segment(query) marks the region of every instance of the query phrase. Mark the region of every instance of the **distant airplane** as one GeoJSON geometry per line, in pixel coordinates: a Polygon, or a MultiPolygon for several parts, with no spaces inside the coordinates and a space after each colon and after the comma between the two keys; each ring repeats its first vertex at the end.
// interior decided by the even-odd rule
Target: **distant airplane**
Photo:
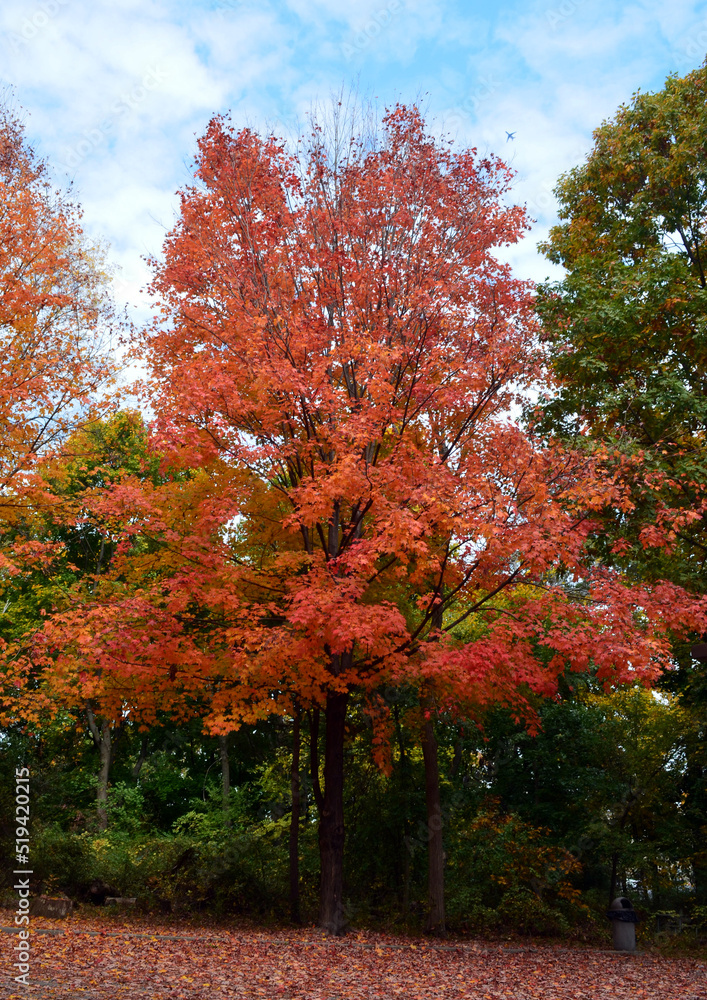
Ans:
{"type": "Polygon", "coordinates": [[[510,132],[506,131],[507,138],[507,142],[515,139],[516,132],[510,132]]]}

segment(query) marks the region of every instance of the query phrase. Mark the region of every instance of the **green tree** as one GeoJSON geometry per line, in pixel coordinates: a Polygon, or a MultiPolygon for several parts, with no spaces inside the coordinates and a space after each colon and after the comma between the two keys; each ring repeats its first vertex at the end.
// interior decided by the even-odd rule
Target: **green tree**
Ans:
{"type": "Polygon", "coordinates": [[[497,797],[504,811],[516,814],[534,826],[548,829],[554,842],[571,850],[583,865],[583,885],[602,906],[622,888],[631,887],[646,902],[659,903],[686,894],[696,862],[700,861],[700,844],[683,804],[691,748],[695,738],[695,720],[678,699],[635,688],[606,694],[584,693],[576,699],[546,702],[540,709],[542,728],[535,738],[513,725],[507,713],[497,712],[487,721],[487,739],[478,778],[486,777],[490,794],[497,797]]]}
{"type": "MultiPolygon", "coordinates": [[[[638,93],[594,132],[594,145],[585,162],[561,177],[556,190],[561,223],[552,229],[544,250],[550,260],[566,269],[564,279],[541,287],[537,301],[559,386],[556,396],[544,400],[540,421],[548,433],[574,437],[607,453],[612,475],[618,473],[626,484],[625,503],[605,512],[604,529],[594,540],[599,558],[645,580],[668,579],[703,595],[707,589],[707,456],[706,433],[707,408],[707,63],[684,77],[670,76],[660,93],[638,93]]],[[[689,764],[685,781],[686,809],[698,840],[707,825],[704,790],[707,678],[705,668],[691,660],[688,642],[674,646],[681,669],[666,677],[665,686],[682,693],[697,728],[687,751],[689,764]]],[[[698,892],[707,899],[707,866],[695,862],[698,892]]]]}
{"type": "Polygon", "coordinates": [[[625,462],[640,459],[640,473],[632,482],[633,517],[617,517],[604,556],[615,561],[638,560],[643,577],[671,579],[703,592],[706,584],[707,532],[704,518],[707,463],[705,424],[707,417],[707,253],[707,65],[681,78],[672,75],[661,92],[637,95],[595,131],[593,147],[585,162],[561,177],[556,189],[561,223],[553,228],[543,250],[551,261],[567,269],[564,279],[540,287],[538,305],[560,385],[558,394],[543,407],[546,427],[571,435],[582,433],[615,445],[625,462]]]}

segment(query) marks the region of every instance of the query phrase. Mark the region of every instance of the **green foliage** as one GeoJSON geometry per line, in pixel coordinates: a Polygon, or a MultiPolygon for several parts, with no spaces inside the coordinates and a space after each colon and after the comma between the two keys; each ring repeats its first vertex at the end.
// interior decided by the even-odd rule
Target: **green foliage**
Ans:
{"type": "MultiPolygon", "coordinates": [[[[88,899],[91,886],[98,882],[114,894],[137,897],[142,907],[154,910],[193,911],[205,908],[218,913],[241,913],[261,918],[275,915],[282,919],[287,914],[287,869],[281,829],[271,822],[239,833],[226,828],[222,817],[213,810],[205,812],[190,810],[176,823],[174,832],[157,835],[139,830],[139,796],[123,795],[121,805],[112,809],[121,821],[104,834],[66,832],[55,825],[39,830],[32,845],[37,887],[46,892],[64,892],[83,901],[88,899]]],[[[303,843],[313,862],[316,857],[316,840],[313,830],[303,843]]],[[[309,898],[305,893],[305,908],[314,909],[314,894],[309,898]]]]}
{"type": "Polygon", "coordinates": [[[487,931],[494,927],[508,931],[538,934],[568,933],[570,924],[585,921],[588,913],[571,881],[582,868],[576,858],[563,848],[552,843],[547,837],[550,831],[524,823],[517,815],[501,815],[493,802],[468,827],[457,830],[453,852],[449,865],[449,918],[476,931],[487,931]]]}
{"type": "Polygon", "coordinates": [[[140,414],[132,411],[119,411],[107,419],[91,423],[74,434],[66,444],[60,457],[45,465],[43,475],[54,500],[55,515],[50,507],[48,527],[52,538],[62,543],[68,564],[79,579],[99,574],[107,568],[114,551],[113,533],[109,522],[99,523],[94,516],[87,519],[85,505],[91,497],[106,491],[130,476],[156,484],[163,479],[159,474],[160,456],[149,448],[147,429],[140,414]],[[65,504],[75,503],[74,517],[69,521],[65,504]]]}
{"type": "MultiPolygon", "coordinates": [[[[543,432],[568,437],[590,450],[603,449],[611,474],[618,473],[627,486],[623,507],[606,511],[594,539],[597,558],[644,580],[668,579],[701,594],[707,590],[705,570],[707,489],[707,269],[704,239],[707,217],[707,63],[683,77],[671,76],[658,94],[639,93],[594,132],[594,145],[586,161],[559,180],[560,225],[553,228],[544,249],[550,260],[565,267],[565,278],[539,289],[538,305],[560,390],[545,401],[536,417],[543,432]]],[[[664,690],[679,693],[686,709],[694,710],[682,741],[683,768],[678,783],[669,788],[671,767],[662,772],[668,808],[656,794],[644,816],[655,806],[654,839],[675,843],[665,826],[670,811],[681,854],[690,853],[699,899],[707,901],[707,858],[698,846],[707,831],[707,805],[704,776],[707,759],[703,722],[707,703],[707,670],[689,657],[690,640],[674,646],[679,669],[662,679],[664,690]],[[676,788],[683,799],[678,810],[674,796],[676,788]]],[[[656,849],[655,865],[663,864],[656,849]]]]}
{"type": "MultiPolygon", "coordinates": [[[[541,731],[533,738],[504,710],[489,714],[483,731],[442,718],[438,725],[449,928],[487,934],[529,933],[554,935],[606,933],[602,914],[608,902],[612,864],[616,855],[617,888],[645,910],[689,907],[693,866],[702,848],[685,813],[686,747],[701,731],[698,721],[678,700],[638,690],[604,697],[583,691],[582,697],[540,705],[541,731]]],[[[96,879],[152,909],[188,909],[285,919],[288,911],[288,837],[290,817],[290,731],[281,719],[232,734],[230,741],[232,787],[227,814],[223,812],[217,740],[202,733],[196,721],[140,733],[128,721],[115,733],[108,833],[98,835],[92,822],[96,752],[84,731],[57,723],[39,736],[8,729],[0,743],[3,775],[11,774],[18,759],[28,759],[33,788],[33,852],[38,890],[62,891],[83,900],[96,879]],[[132,771],[142,750],[146,756],[138,777],[132,771]]],[[[355,708],[346,750],[346,908],[351,924],[420,929],[425,915],[427,848],[423,765],[417,732],[405,719],[405,702],[391,696],[393,740],[389,773],[372,763],[374,732],[369,717],[355,708]]],[[[317,826],[304,742],[303,752],[300,866],[303,917],[314,918],[318,886],[317,826]]],[[[7,826],[1,844],[9,854],[12,830],[7,826]]],[[[12,784],[7,781],[6,802],[11,806],[12,784]]]]}
{"type": "Polygon", "coordinates": [[[96,861],[91,836],[86,833],[80,834],[63,831],[56,825],[51,825],[41,829],[34,828],[35,835],[32,840],[32,859],[33,869],[38,886],[46,893],[61,892],[67,893],[75,898],[83,896],[91,882],[98,877],[96,861]]]}
{"type": "Polygon", "coordinates": [[[125,476],[135,475],[155,481],[158,477],[159,457],[149,451],[146,428],[139,414],[127,411],[91,423],[76,432],[65,442],[61,457],[48,459],[39,467],[44,482],[19,509],[12,508],[0,520],[0,548],[13,554],[15,572],[0,574],[0,637],[7,641],[18,640],[35,630],[43,615],[64,606],[72,586],[85,577],[101,572],[108,565],[113,549],[110,527],[86,520],[81,498],[91,491],[106,489],[125,476]]]}
{"type": "Polygon", "coordinates": [[[109,808],[110,826],[115,832],[134,836],[146,827],[145,812],[145,799],[141,788],[121,781],[113,784],[110,790],[109,808]]]}
{"type": "Polygon", "coordinates": [[[523,934],[542,935],[567,935],[570,929],[570,924],[561,911],[545,902],[530,889],[510,889],[505,893],[498,906],[499,920],[504,929],[509,929],[523,934]]]}
{"type": "Polygon", "coordinates": [[[690,744],[698,722],[677,699],[637,689],[613,694],[585,696],[585,700],[548,703],[541,710],[542,729],[535,739],[513,724],[506,713],[497,713],[488,721],[488,742],[485,752],[486,768],[492,773],[492,786],[505,809],[518,813],[526,822],[551,828],[554,840],[567,846],[583,864],[581,884],[585,890],[597,888],[608,903],[614,863],[619,877],[633,884],[632,893],[646,905],[665,903],[671,894],[686,899],[700,845],[684,806],[690,744]]]}
{"type": "Polygon", "coordinates": [[[649,579],[670,579],[702,592],[707,585],[704,573],[705,522],[695,513],[700,509],[707,481],[705,430],[707,415],[707,263],[703,240],[707,214],[707,65],[681,78],[670,76],[662,92],[638,95],[594,132],[594,145],[586,161],[561,178],[556,189],[561,223],[552,229],[544,250],[551,261],[566,268],[565,278],[540,288],[538,306],[560,386],[557,396],[546,400],[541,424],[546,431],[572,436],[579,430],[616,450],[615,459],[640,456],[640,466],[630,485],[629,504],[620,512],[607,512],[605,537],[597,537],[598,554],[606,562],[617,562],[649,579]]]}

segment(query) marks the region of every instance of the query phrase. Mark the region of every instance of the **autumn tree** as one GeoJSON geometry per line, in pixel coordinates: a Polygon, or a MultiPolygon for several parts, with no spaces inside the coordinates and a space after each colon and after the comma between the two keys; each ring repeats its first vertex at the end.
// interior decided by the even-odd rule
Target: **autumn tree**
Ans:
{"type": "Polygon", "coordinates": [[[22,492],[21,519],[16,516],[5,524],[5,539],[15,547],[15,571],[3,580],[2,595],[5,610],[0,620],[0,636],[7,644],[8,661],[5,666],[0,710],[9,708],[14,718],[41,728],[52,716],[61,716],[65,726],[71,718],[88,732],[101,760],[97,788],[99,830],[106,827],[109,776],[114,753],[113,740],[116,719],[102,713],[91,694],[63,684],[53,654],[31,658],[41,621],[74,606],[78,595],[92,596],[112,561],[117,541],[109,521],[93,514],[92,501],[127,476],[158,482],[159,455],[147,454],[147,432],[139,413],[119,412],[106,419],[94,419],[69,435],[53,453],[40,458],[22,492]]]}
{"type": "MultiPolygon", "coordinates": [[[[196,184],[182,194],[180,219],[166,241],[164,262],[155,264],[162,316],[138,347],[148,364],[163,482],[133,474],[83,491],[84,519],[111,536],[112,561],[37,633],[29,660],[43,670],[47,698],[89,701],[114,721],[127,710],[149,727],[163,710],[183,718],[199,713],[217,736],[274,713],[311,712],[313,777],[318,776],[318,713],[323,712],[323,788],[316,786],[321,864],[320,924],[335,934],[343,931],[344,749],[348,704],[354,691],[375,714],[381,685],[417,685],[428,724],[437,710],[523,699],[526,692],[553,694],[558,672],[591,665],[601,682],[652,677],[671,654],[666,627],[694,627],[703,614],[675,586],[631,587],[616,573],[601,571],[585,545],[596,511],[626,503],[621,487],[592,458],[532,437],[509,419],[509,412],[545,374],[542,346],[537,342],[531,290],[494,257],[494,249],[518,239],[526,226],[523,212],[502,202],[511,176],[501,162],[434,144],[415,108],[395,107],[377,132],[330,142],[319,126],[299,154],[216,117],[200,143],[196,184]],[[459,629],[473,619],[473,636],[459,629]]],[[[444,928],[440,829],[431,854],[432,931],[444,928]]],[[[440,818],[432,726],[426,726],[430,823],[440,818]]]]}
{"type": "MultiPolygon", "coordinates": [[[[0,568],[4,585],[14,575],[33,574],[40,562],[49,567],[56,551],[50,539],[37,537],[33,525],[41,490],[37,483],[36,466],[41,457],[59,448],[69,434],[94,416],[117,367],[108,352],[111,331],[118,325],[111,306],[102,251],[88,242],[81,229],[79,208],[51,187],[47,166],[37,159],[26,140],[20,120],[6,104],[0,108],[0,568]]],[[[5,681],[15,674],[16,648],[2,642],[5,681]]],[[[6,595],[4,611],[8,612],[11,596],[6,595]]]]}
{"type": "Polygon", "coordinates": [[[53,190],[45,164],[38,160],[26,141],[20,121],[6,105],[0,109],[0,479],[5,509],[44,450],[56,445],[85,420],[100,391],[110,383],[115,367],[107,352],[110,332],[116,321],[110,307],[107,275],[101,250],[88,242],[80,227],[80,210],[69,199],[53,190]]]}
{"type": "MultiPolygon", "coordinates": [[[[58,500],[43,493],[38,463],[60,449],[72,432],[93,419],[107,403],[105,392],[115,375],[116,365],[109,353],[111,333],[120,325],[112,308],[103,250],[87,241],[80,224],[81,211],[69,198],[53,189],[47,166],[37,158],[27,142],[19,118],[7,104],[0,107],[0,583],[3,593],[3,616],[0,640],[0,691],[5,695],[28,680],[26,660],[22,654],[23,635],[36,631],[41,619],[32,619],[32,611],[46,613],[53,585],[61,581],[62,544],[42,529],[49,509],[58,500]],[[50,584],[49,577],[56,571],[59,578],[50,584]]],[[[3,707],[20,719],[16,702],[3,698],[3,707]]]]}
{"type": "MultiPolygon", "coordinates": [[[[142,588],[144,640],[125,643],[122,658],[105,656],[101,670],[129,670],[147,691],[173,680],[199,684],[213,671],[207,724],[217,733],[296,704],[324,710],[324,784],[319,801],[321,872],[320,924],[336,934],[343,930],[344,744],[348,703],[353,690],[372,697],[381,684],[412,680],[433,689],[438,703],[456,704],[473,690],[486,699],[523,689],[551,693],[562,668],[592,666],[601,681],[653,676],[670,654],[665,628],[694,626],[702,611],[673,586],[631,587],[616,574],[599,570],[584,550],[593,512],[625,501],[613,479],[597,472],[597,460],[536,440],[511,421],[508,413],[545,374],[529,286],[515,279],[493,251],[520,238],[526,226],[523,210],[503,204],[511,174],[500,161],[434,143],[415,108],[397,107],[385,115],[380,131],[347,134],[335,115],[333,141],[321,124],[294,154],[277,140],[213,119],[199,144],[194,185],[182,192],[179,218],[155,267],[154,289],[162,315],[138,349],[148,362],[150,396],[166,461],[204,470],[186,535],[169,528],[174,573],[152,591],[142,588]],[[278,544],[234,551],[233,538],[254,531],[263,518],[275,525],[278,544]],[[455,627],[472,615],[484,623],[473,644],[455,640],[455,627]],[[185,622],[199,619],[202,638],[185,661],[185,622]],[[160,612],[179,611],[161,634],[148,612],[150,599],[160,612]],[[519,594],[513,612],[494,603],[501,590],[519,594]]],[[[144,509],[146,526],[156,516],[156,495],[144,509]]]]}

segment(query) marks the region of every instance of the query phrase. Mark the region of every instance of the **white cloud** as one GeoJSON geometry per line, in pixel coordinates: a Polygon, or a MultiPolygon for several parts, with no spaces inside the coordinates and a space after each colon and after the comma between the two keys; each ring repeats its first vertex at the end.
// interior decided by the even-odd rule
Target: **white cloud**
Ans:
{"type": "Polygon", "coordinates": [[[591,144],[591,131],[637,88],[654,89],[673,68],[684,72],[701,63],[707,48],[707,5],[701,0],[648,0],[622,5],[596,0],[542,0],[534,4],[468,2],[464,0],[199,0],[5,0],[0,9],[0,40],[3,46],[3,80],[14,85],[19,102],[30,112],[28,131],[34,146],[72,180],[84,207],[87,232],[110,240],[113,260],[123,267],[118,293],[147,315],[140,289],[148,276],[140,255],[159,252],[165,231],[172,225],[178,188],[187,182],[196,139],[212,114],[232,108],[234,123],[293,131],[312,105],[349,84],[386,104],[422,95],[438,129],[446,127],[463,141],[508,158],[518,173],[514,194],[540,222],[532,238],[507,252],[522,273],[541,279],[551,268],[534,250],[536,240],[554,220],[552,189],[559,174],[581,159],[591,144]],[[506,142],[506,130],[517,132],[514,142],[506,142]]]}

